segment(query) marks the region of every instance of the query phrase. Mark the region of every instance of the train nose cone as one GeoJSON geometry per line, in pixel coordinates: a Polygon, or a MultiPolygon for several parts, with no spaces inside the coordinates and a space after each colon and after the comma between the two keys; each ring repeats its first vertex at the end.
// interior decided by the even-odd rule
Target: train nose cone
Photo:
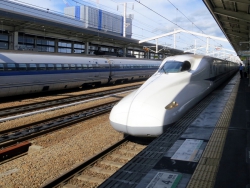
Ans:
{"type": "Polygon", "coordinates": [[[116,130],[120,132],[127,133],[127,120],[128,114],[133,97],[132,96],[134,95],[135,91],[128,95],[132,97],[126,97],[122,99],[119,103],[115,105],[112,109],[109,117],[111,126],[116,130]]]}
{"type": "Polygon", "coordinates": [[[131,135],[138,136],[148,136],[153,137],[158,136],[163,133],[163,123],[164,111],[160,110],[149,104],[140,104],[136,102],[131,106],[127,121],[127,133],[131,135]],[[140,106],[139,108],[137,107],[140,106]]]}
{"type": "Polygon", "coordinates": [[[154,137],[158,136],[164,132],[164,126],[163,128],[164,120],[165,112],[166,112],[164,108],[160,108],[153,105],[144,103],[140,101],[134,100],[128,96],[129,97],[123,98],[127,101],[126,102],[122,100],[115,106],[113,108],[110,114],[110,123],[113,128],[118,131],[124,133],[135,136],[145,136],[154,137]]]}
{"type": "Polygon", "coordinates": [[[163,122],[163,120],[153,116],[147,112],[130,110],[128,114],[129,105],[127,108],[123,105],[123,107],[121,111],[120,104],[122,103],[120,103],[112,109],[110,116],[110,123],[113,128],[118,131],[124,133],[135,136],[149,136],[154,137],[160,135],[163,131],[163,127],[161,126],[163,122]]]}

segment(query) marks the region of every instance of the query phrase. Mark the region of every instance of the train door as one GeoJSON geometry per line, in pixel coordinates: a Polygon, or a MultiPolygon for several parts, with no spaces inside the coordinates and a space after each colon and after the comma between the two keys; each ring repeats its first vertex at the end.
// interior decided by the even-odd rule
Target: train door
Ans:
{"type": "Polygon", "coordinates": [[[115,64],[114,60],[110,60],[108,61],[109,63],[110,69],[109,82],[113,82],[114,80],[115,74],[114,67],[115,69],[115,64]]]}
{"type": "Polygon", "coordinates": [[[218,64],[216,60],[215,60],[211,63],[210,70],[210,77],[213,77],[217,75],[217,71],[218,65],[216,64],[218,64]]]}
{"type": "Polygon", "coordinates": [[[93,73],[93,77],[96,79],[94,80],[98,80],[100,75],[99,76],[100,73],[99,68],[98,59],[93,59],[92,62],[93,73]]]}

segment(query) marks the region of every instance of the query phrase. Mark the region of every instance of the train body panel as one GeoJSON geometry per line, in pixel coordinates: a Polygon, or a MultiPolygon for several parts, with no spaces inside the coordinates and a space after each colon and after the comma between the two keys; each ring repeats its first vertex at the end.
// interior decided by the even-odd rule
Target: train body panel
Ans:
{"type": "Polygon", "coordinates": [[[112,82],[122,81],[129,80],[136,80],[145,78],[149,78],[154,72],[152,71],[157,67],[158,69],[159,65],[160,64],[155,64],[155,60],[146,60],[130,59],[124,60],[126,59],[110,59],[111,65],[113,69],[112,72],[112,82]],[[147,66],[145,67],[144,65],[146,64],[147,66]]]}
{"type": "Polygon", "coordinates": [[[114,129],[124,133],[136,136],[157,136],[163,133],[167,126],[175,122],[187,112],[192,107],[209,93],[212,91],[237,70],[237,67],[230,69],[230,62],[225,62],[221,60],[210,57],[193,55],[183,55],[181,56],[177,56],[169,57],[163,61],[158,71],[152,76],[136,91],[125,97],[117,104],[113,108],[110,115],[110,122],[114,129]]]}
{"type": "Polygon", "coordinates": [[[80,87],[83,85],[87,85],[106,84],[110,82],[115,82],[119,80],[126,80],[146,78],[152,75],[159,66],[161,61],[147,60],[133,60],[122,58],[112,58],[112,60],[107,57],[85,56],[76,56],[61,54],[63,55],[53,54],[50,55],[46,54],[27,54],[3,52],[0,55],[0,85],[1,89],[0,93],[0,97],[48,91],[80,87]],[[139,63],[143,67],[136,67],[139,63]],[[120,66],[121,63],[124,66],[120,66]],[[152,65],[152,68],[148,67],[152,65]]]}

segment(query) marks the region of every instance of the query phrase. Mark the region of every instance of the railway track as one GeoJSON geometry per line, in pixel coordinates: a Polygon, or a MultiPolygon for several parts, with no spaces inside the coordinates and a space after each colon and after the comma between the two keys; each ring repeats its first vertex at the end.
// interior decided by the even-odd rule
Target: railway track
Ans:
{"type": "Polygon", "coordinates": [[[21,142],[43,135],[48,133],[71,125],[102,114],[105,113],[109,112],[112,108],[119,100],[118,100],[111,102],[93,107],[82,110],[65,115],[60,116],[46,120],[13,128],[6,130],[0,131],[0,148],[5,148],[18,143],[21,142]]]}
{"type": "Polygon", "coordinates": [[[78,165],[74,168],[53,180],[52,180],[46,184],[42,185],[43,188],[62,187],[96,187],[107,179],[120,168],[146,147],[145,145],[142,145],[129,141],[129,136],[96,155],[90,159],[78,165]]]}
{"type": "Polygon", "coordinates": [[[97,97],[101,97],[107,95],[114,94],[118,92],[121,92],[135,89],[139,88],[141,84],[139,85],[126,87],[122,88],[114,89],[106,91],[98,92],[94,92],[89,94],[79,95],[81,96],[68,97],[66,98],[49,101],[43,102],[38,102],[34,104],[22,105],[23,106],[13,107],[7,108],[0,110],[0,117],[3,118],[7,117],[10,115],[14,115],[21,114],[25,112],[30,112],[36,110],[43,109],[49,107],[62,105],[80,101],[85,100],[86,100],[97,97]]]}

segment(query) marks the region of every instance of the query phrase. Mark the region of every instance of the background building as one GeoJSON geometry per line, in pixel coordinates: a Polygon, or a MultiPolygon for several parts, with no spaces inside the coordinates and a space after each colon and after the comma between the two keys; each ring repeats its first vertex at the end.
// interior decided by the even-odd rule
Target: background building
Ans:
{"type": "MultiPolygon", "coordinates": [[[[84,5],[83,6],[79,6],[65,7],[64,10],[65,16],[68,16],[77,20],[78,20],[82,21],[84,29],[85,28],[97,29],[105,32],[116,35],[123,36],[123,26],[124,28],[123,21],[124,17],[119,15],[114,14],[103,10],[88,6],[84,5]]],[[[126,19],[127,26],[126,29],[126,37],[131,38],[132,34],[132,21],[131,17],[127,18],[126,19]]]]}

